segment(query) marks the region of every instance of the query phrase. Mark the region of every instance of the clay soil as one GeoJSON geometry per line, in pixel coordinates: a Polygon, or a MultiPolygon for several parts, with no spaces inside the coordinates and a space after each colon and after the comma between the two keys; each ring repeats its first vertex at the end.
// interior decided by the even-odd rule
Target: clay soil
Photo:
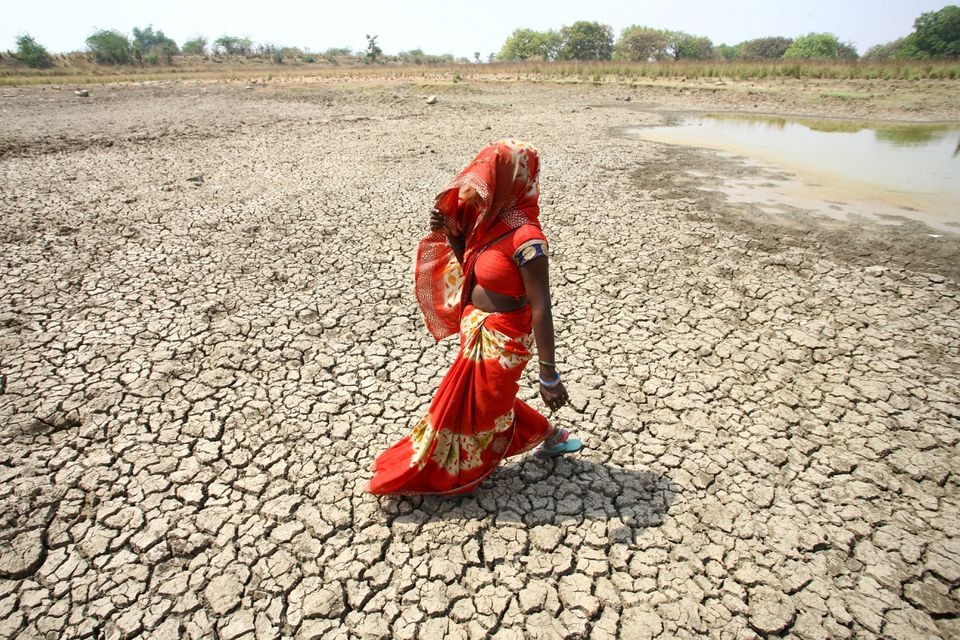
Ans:
{"type": "MultiPolygon", "coordinates": [[[[712,153],[645,142],[622,133],[622,127],[653,125],[684,111],[726,111],[925,121],[960,120],[957,83],[834,82],[588,84],[435,78],[422,81],[287,79],[263,82],[196,82],[93,86],[87,99],[59,87],[0,88],[0,637],[39,638],[648,638],[652,637],[953,638],[960,636],[960,234],[932,238],[916,223],[890,227],[797,215],[773,218],[698,189],[748,169],[712,153]],[[413,253],[434,195],[484,144],[507,135],[526,139],[542,151],[542,222],[550,241],[558,356],[573,402],[552,418],[585,441],[581,455],[546,463],[528,457],[507,462],[473,495],[455,499],[373,497],[364,491],[373,457],[419,421],[456,350],[453,340],[435,344],[424,329],[411,292],[413,253]]],[[[531,371],[521,394],[542,409],[531,371]]]]}

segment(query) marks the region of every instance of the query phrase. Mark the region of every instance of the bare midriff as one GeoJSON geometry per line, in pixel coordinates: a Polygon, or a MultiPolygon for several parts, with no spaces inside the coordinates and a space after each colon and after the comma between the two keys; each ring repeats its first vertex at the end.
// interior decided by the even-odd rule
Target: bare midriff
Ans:
{"type": "Polygon", "coordinates": [[[474,285],[471,294],[471,302],[477,308],[488,313],[499,312],[507,312],[516,311],[523,308],[527,303],[526,296],[514,296],[498,293],[485,288],[479,285],[474,285]]]}

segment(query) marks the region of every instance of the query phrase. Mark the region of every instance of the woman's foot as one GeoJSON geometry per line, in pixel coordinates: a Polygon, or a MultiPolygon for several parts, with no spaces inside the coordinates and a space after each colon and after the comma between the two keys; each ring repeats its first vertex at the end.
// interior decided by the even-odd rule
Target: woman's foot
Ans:
{"type": "Polygon", "coordinates": [[[579,439],[571,438],[568,430],[556,428],[534,451],[534,456],[540,459],[548,459],[569,453],[573,453],[579,451],[582,447],[582,443],[579,439]]]}

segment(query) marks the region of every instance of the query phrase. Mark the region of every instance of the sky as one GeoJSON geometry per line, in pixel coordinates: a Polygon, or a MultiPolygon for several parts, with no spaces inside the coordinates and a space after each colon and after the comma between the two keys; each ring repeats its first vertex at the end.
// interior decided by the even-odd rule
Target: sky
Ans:
{"type": "Polygon", "coordinates": [[[223,35],[250,37],[254,42],[298,47],[316,52],[332,47],[366,48],[365,34],[377,34],[380,47],[389,54],[418,47],[431,54],[450,53],[471,58],[476,50],[485,56],[499,50],[507,36],[516,28],[556,29],[579,20],[598,21],[612,26],[617,36],[623,27],[639,24],[709,36],[715,44],[733,44],[751,38],[779,35],[792,37],[814,31],[827,31],[855,44],[861,53],[874,44],[884,43],[910,33],[914,19],[923,12],[940,9],[951,2],[920,0],[805,0],[786,3],[775,0],[579,0],[488,0],[470,3],[447,0],[287,0],[274,4],[260,0],[165,0],[161,2],[132,2],[128,0],[46,0],[39,2],[0,0],[0,50],[15,48],[15,36],[27,32],[52,52],[83,50],[85,38],[100,27],[129,33],[135,27],[153,26],[180,43],[200,34],[211,40],[223,35]]]}

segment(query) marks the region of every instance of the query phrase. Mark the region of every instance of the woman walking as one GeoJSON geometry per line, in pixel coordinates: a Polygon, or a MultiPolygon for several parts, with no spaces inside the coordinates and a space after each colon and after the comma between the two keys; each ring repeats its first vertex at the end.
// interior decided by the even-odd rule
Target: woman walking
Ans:
{"type": "Polygon", "coordinates": [[[437,340],[459,332],[461,348],[455,361],[443,379],[427,413],[407,436],[378,456],[369,490],[376,494],[456,494],[474,491],[502,460],[537,447],[536,456],[551,457],[580,450],[582,444],[562,429],[554,429],[545,418],[517,397],[518,382],[536,341],[540,372],[540,394],[551,411],[562,407],[569,399],[555,364],[554,339],[548,272],[548,246],[539,224],[539,156],[535,149],[519,141],[505,140],[486,147],[437,198],[431,214],[431,232],[421,240],[418,249],[415,292],[429,330],[437,340]]]}

